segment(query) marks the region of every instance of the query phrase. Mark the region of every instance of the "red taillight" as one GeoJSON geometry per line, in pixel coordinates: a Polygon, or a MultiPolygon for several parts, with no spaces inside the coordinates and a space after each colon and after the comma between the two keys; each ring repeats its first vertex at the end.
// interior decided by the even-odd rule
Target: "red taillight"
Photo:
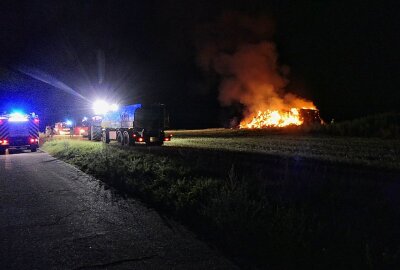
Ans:
{"type": "Polygon", "coordinates": [[[31,138],[30,141],[30,143],[34,143],[35,141],[35,139],[31,138]]]}
{"type": "Polygon", "coordinates": [[[133,133],[133,137],[136,137],[138,135],[134,134],[133,133]]]}
{"type": "Polygon", "coordinates": [[[138,140],[139,142],[143,142],[143,138],[141,137],[139,137],[138,140]]]}
{"type": "Polygon", "coordinates": [[[164,140],[165,141],[170,141],[170,138],[169,137],[165,137],[164,140]]]}
{"type": "Polygon", "coordinates": [[[8,143],[8,141],[6,140],[0,140],[0,144],[3,145],[7,145],[8,143]]]}
{"type": "Polygon", "coordinates": [[[35,123],[39,123],[39,119],[37,118],[35,118],[34,121],[35,123]]]}

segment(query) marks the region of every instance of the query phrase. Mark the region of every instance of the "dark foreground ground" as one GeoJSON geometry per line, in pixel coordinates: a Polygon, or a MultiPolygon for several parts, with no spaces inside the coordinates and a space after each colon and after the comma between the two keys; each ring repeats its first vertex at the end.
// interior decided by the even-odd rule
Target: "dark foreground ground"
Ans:
{"type": "Polygon", "coordinates": [[[400,263],[400,183],[398,148],[396,141],[392,149],[387,141],[366,140],[359,144],[357,139],[340,138],[336,145],[344,145],[346,141],[354,142],[347,147],[330,149],[332,140],[323,138],[286,137],[272,138],[268,135],[254,140],[254,145],[271,145],[271,149],[288,148],[293,154],[273,154],[268,151],[237,150],[235,142],[241,147],[241,141],[232,139],[230,144],[222,143],[218,136],[207,141],[203,148],[203,138],[190,138],[190,146],[179,144],[186,139],[177,135],[176,143],[161,147],[138,146],[126,148],[116,144],[106,145],[94,142],[73,140],[52,140],[43,145],[44,149],[53,155],[78,167],[133,197],[137,198],[167,215],[186,225],[200,237],[216,246],[233,261],[244,269],[399,269],[400,263]],[[330,159],[311,157],[301,154],[309,151],[296,151],[301,148],[316,151],[320,149],[331,156],[339,152],[345,156],[355,156],[357,152],[369,153],[367,160],[374,160],[379,162],[348,162],[343,159],[330,159]],[[377,150],[380,144],[390,150],[391,162],[377,150]]]}
{"type": "Polygon", "coordinates": [[[71,166],[44,153],[21,153],[12,155],[0,156],[0,269],[234,269],[235,266],[200,241],[185,229],[172,221],[162,217],[136,200],[123,198],[106,188],[100,182],[71,166]]]}

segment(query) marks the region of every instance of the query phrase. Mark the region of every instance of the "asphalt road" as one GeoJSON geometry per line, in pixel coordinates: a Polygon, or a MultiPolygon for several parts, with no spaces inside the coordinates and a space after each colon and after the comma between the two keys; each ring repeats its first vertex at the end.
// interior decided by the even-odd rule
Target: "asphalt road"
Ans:
{"type": "Polygon", "coordinates": [[[162,217],[136,200],[125,199],[106,187],[99,181],[71,166],[44,153],[17,153],[0,157],[0,269],[232,269],[237,268],[216,251],[194,237],[194,235],[181,226],[162,217]]]}

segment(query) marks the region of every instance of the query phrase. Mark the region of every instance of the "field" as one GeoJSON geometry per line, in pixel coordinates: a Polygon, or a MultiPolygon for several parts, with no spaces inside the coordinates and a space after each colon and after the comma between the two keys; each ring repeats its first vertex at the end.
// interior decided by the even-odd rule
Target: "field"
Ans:
{"type": "Polygon", "coordinates": [[[400,140],[388,140],[376,138],[359,138],[345,137],[321,136],[288,133],[284,134],[278,131],[274,132],[269,132],[261,130],[216,129],[208,129],[204,130],[170,131],[174,136],[172,141],[166,145],[169,146],[235,151],[294,157],[310,158],[319,160],[361,165],[400,169],[400,140]]]}
{"type": "Polygon", "coordinates": [[[399,158],[400,142],[393,140],[330,137],[299,134],[295,131],[283,132],[250,131],[217,129],[197,131],[171,131],[174,135],[172,142],[163,147],[151,147],[139,146],[123,148],[116,144],[106,145],[100,143],[66,139],[54,140],[44,143],[43,149],[95,176],[129,196],[139,198],[165,215],[169,215],[192,229],[199,237],[216,246],[240,266],[245,269],[394,269],[400,267],[400,235],[398,229],[400,225],[400,181],[399,158]]]}

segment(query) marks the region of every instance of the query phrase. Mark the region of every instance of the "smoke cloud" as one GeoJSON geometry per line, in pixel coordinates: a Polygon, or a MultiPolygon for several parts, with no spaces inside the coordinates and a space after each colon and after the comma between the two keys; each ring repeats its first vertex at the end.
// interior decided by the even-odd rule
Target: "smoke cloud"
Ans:
{"type": "Polygon", "coordinates": [[[221,79],[218,98],[222,106],[229,106],[238,102],[245,106],[245,118],[250,117],[260,110],[288,110],[293,107],[300,108],[304,107],[311,108],[315,107],[312,102],[287,92],[285,88],[289,82],[288,78],[289,68],[279,64],[276,47],[272,39],[274,32],[274,25],[272,21],[264,17],[254,18],[233,12],[229,12],[222,15],[216,23],[203,26],[199,31],[198,52],[198,63],[205,71],[218,74],[221,79]]]}

